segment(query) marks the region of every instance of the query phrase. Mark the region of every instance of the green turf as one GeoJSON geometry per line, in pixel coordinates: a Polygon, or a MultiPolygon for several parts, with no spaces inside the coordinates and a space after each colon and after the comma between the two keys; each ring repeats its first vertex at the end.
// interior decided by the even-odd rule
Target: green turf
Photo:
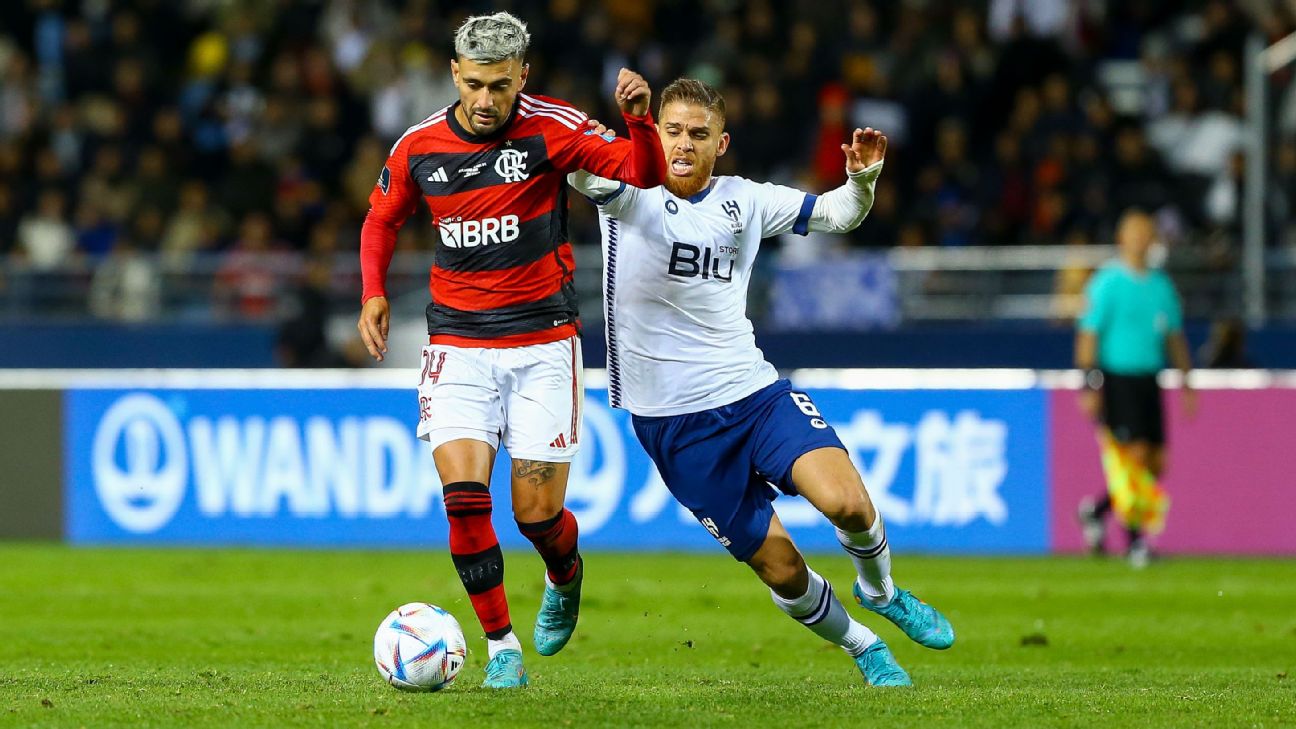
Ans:
{"type": "MultiPolygon", "coordinates": [[[[959,636],[947,653],[920,649],[874,615],[860,615],[885,638],[916,681],[915,690],[866,688],[848,657],[777,612],[755,577],[723,555],[588,555],[581,625],[571,644],[555,658],[540,658],[529,649],[531,624],[541,589],[541,563],[531,554],[509,554],[508,583],[514,618],[527,649],[532,688],[504,694],[479,690],[485,645],[446,555],[399,552],[90,549],[0,544],[0,725],[67,726],[418,726],[423,727],[534,726],[1044,726],[1296,726],[1296,565],[1289,561],[1171,560],[1137,574],[1121,563],[1074,559],[973,559],[896,556],[897,581],[947,612],[959,636]],[[387,610],[412,599],[434,602],[454,612],[468,629],[470,657],[458,683],[439,694],[403,694],[382,683],[371,661],[371,633],[387,610]]],[[[811,563],[846,595],[852,567],[842,555],[819,555],[811,563]]]]}

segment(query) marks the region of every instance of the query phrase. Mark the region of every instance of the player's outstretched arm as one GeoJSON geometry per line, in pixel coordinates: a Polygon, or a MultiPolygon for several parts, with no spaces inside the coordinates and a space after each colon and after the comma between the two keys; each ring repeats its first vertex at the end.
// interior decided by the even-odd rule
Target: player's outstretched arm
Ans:
{"type": "Polygon", "coordinates": [[[605,179],[582,170],[578,170],[567,175],[567,181],[570,186],[585,197],[598,204],[617,193],[624,185],[615,181],[605,179]]]}
{"type": "Polygon", "coordinates": [[[847,180],[845,184],[820,196],[815,202],[809,221],[809,229],[813,231],[841,233],[850,231],[859,226],[867,215],[873,203],[876,182],[881,173],[887,147],[887,136],[871,127],[855,129],[849,144],[840,145],[846,160],[847,180]]]}
{"type": "Polygon", "coordinates": [[[645,79],[638,73],[622,68],[619,73],[616,91],[617,99],[628,128],[630,140],[630,155],[623,165],[622,174],[613,177],[641,188],[649,188],[664,184],[667,172],[664,151],[650,113],[651,91],[645,79]]]}
{"type": "Polygon", "coordinates": [[[614,139],[615,135],[596,134],[593,129],[577,130],[568,145],[557,151],[554,160],[555,166],[567,173],[582,169],[600,177],[626,183],[641,188],[650,188],[663,184],[666,178],[665,156],[650,112],[651,90],[641,75],[623,68],[619,74],[614,96],[628,127],[628,141],[614,139]]]}
{"type": "MultiPolygon", "coordinates": [[[[584,170],[579,169],[567,175],[567,183],[583,196],[610,213],[617,212],[607,205],[613,201],[623,196],[627,187],[626,183],[600,177],[584,170]]],[[[588,119],[586,123],[587,132],[599,137],[611,140],[617,136],[617,132],[596,119],[588,119]]]]}
{"type": "Polygon", "coordinates": [[[854,132],[850,144],[842,144],[841,148],[846,157],[846,166],[848,175],[854,175],[862,172],[874,165],[884,162],[887,145],[887,139],[885,135],[870,126],[862,130],[857,128],[854,132]]]}
{"type": "Polygon", "coordinates": [[[623,114],[627,116],[642,117],[649,113],[651,99],[651,90],[645,79],[641,75],[623,67],[619,72],[614,96],[623,114]]]}

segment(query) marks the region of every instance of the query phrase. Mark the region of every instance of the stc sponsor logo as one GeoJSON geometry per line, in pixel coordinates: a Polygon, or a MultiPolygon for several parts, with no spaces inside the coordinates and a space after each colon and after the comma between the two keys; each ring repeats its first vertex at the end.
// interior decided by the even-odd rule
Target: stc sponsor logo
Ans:
{"type": "Polygon", "coordinates": [[[512,242],[520,236],[519,219],[517,215],[505,215],[501,217],[492,217],[479,220],[465,220],[461,218],[444,218],[438,221],[438,225],[442,244],[451,248],[466,248],[512,242]]]}

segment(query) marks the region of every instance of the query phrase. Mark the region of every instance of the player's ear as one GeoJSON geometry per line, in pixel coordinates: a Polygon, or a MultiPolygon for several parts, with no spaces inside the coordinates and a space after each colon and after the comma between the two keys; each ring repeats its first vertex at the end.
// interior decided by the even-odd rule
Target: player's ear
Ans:
{"type": "Polygon", "coordinates": [[[730,142],[730,135],[726,132],[722,132],[720,136],[717,148],[717,157],[722,156],[726,153],[730,142]]]}
{"type": "Polygon", "coordinates": [[[518,90],[520,91],[525,88],[529,73],[529,64],[523,63],[519,76],[518,85],[518,90]]]}
{"type": "Polygon", "coordinates": [[[460,71],[457,59],[453,58],[450,61],[450,65],[453,81],[457,86],[460,81],[460,71]]]}

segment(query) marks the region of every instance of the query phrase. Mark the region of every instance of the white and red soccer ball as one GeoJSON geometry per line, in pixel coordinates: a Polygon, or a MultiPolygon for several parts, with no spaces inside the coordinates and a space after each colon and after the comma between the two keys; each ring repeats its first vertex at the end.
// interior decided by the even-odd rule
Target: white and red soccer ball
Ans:
{"type": "Polygon", "coordinates": [[[379,626],[374,638],[374,658],[379,672],[389,684],[401,690],[431,692],[445,688],[453,682],[465,662],[466,642],[458,621],[448,612],[436,606],[420,602],[414,602],[403,605],[390,613],[379,626]]]}

